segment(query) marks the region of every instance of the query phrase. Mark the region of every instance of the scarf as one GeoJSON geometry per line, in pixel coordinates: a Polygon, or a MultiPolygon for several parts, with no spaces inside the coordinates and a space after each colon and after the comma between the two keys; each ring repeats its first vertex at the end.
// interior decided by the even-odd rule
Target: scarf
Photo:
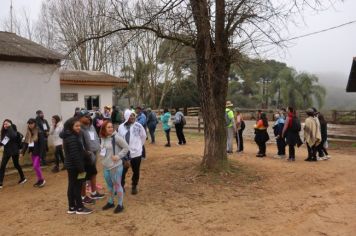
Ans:
{"type": "Polygon", "coordinates": [[[28,127],[25,138],[25,143],[30,144],[28,143],[37,142],[38,140],[38,131],[37,127],[35,128],[31,131],[28,127]]]}
{"type": "Polygon", "coordinates": [[[289,117],[288,121],[289,119],[288,128],[292,128],[293,120],[294,116],[295,115],[291,112],[288,113],[288,119],[289,117]]]}

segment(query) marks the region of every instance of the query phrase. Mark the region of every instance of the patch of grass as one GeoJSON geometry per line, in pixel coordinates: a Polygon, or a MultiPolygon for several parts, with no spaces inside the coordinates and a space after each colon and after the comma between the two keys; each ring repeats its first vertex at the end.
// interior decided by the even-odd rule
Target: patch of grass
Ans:
{"type": "Polygon", "coordinates": [[[356,143],[352,143],[351,146],[352,148],[356,148],[356,143]]]}

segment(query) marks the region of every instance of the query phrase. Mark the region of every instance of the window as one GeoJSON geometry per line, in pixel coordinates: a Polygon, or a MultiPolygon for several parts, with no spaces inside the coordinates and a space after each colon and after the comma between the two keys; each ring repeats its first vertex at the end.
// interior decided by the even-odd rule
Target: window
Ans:
{"type": "Polygon", "coordinates": [[[100,106],[100,96],[98,95],[89,95],[91,96],[86,96],[84,97],[85,101],[85,106],[87,110],[93,110],[95,108],[99,108],[100,106]]]}

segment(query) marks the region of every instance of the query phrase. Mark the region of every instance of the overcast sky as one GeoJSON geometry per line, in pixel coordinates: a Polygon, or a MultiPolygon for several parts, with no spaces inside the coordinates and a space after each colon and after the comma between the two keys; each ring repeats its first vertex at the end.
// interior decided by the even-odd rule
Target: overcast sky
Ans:
{"type": "MultiPolygon", "coordinates": [[[[300,71],[306,71],[312,73],[318,73],[337,72],[344,75],[346,80],[350,70],[352,59],[356,54],[356,23],[348,26],[317,35],[304,38],[293,41],[288,49],[282,52],[278,50],[275,52],[270,52],[269,57],[273,57],[278,60],[283,61],[300,71]]],[[[335,5],[334,8],[318,13],[305,13],[305,24],[301,21],[298,27],[290,26],[290,33],[291,37],[300,35],[316,31],[348,22],[356,19],[356,0],[345,0],[344,3],[335,5]]],[[[28,12],[34,20],[39,12],[42,0],[13,0],[15,14],[21,14],[24,8],[28,12]]],[[[9,16],[10,0],[0,0],[1,5],[0,12],[0,22],[9,16]]]]}

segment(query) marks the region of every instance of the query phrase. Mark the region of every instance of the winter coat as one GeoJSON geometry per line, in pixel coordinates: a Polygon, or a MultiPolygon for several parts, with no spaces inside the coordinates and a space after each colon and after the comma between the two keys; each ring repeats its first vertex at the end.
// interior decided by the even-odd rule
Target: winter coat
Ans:
{"type": "Polygon", "coordinates": [[[264,127],[263,124],[262,120],[259,120],[256,125],[255,130],[255,139],[254,139],[257,144],[266,143],[269,139],[269,135],[267,131],[267,127],[264,127]]]}
{"type": "Polygon", "coordinates": [[[170,129],[171,127],[171,123],[170,125],[171,121],[170,123],[171,116],[170,112],[166,112],[165,114],[161,116],[161,120],[163,125],[163,128],[165,131],[170,129]]]}
{"type": "Polygon", "coordinates": [[[323,144],[326,140],[327,142],[327,123],[320,123],[321,135],[322,142],[323,144]]]}
{"type": "Polygon", "coordinates": [[[116,133],[112,135],[114,136],[113,137],[112,136],[104,138],[101,139],[101,147],[105,154],[106,155],[102,156],[102,151],[100,154],[101,162],[104,168],[107,169],[111,169],[116,167],[122,165],[122,158],[126,157],[127,154],[129,150],[129,147],[126,141],[120,136],[116,133]],[[113,161],[111,157],[115,155],[117,156],[121,159],[117,161],[113,161]],[[113,144],[113,140],[111,139],[114,137],[115,143],[115,152],[114,154],[113,144]]]}
{"type": "Polygon", "coordinates": [[[84,172],[84,153],[85,151],[79,135],[69,131],[62,131],[60,135],[60,136],[63,140],[63,145],[66,158],[65,157],[64,164],[67,169],[70,169],[78,171],[79,173],[84,172]]]}
{"type": "Polygon", "coordinates": [[[127,124],[127,123],[132,112],[131,110],[126,110],[124,115],[125,121],[124,123],[119,126],[118,131],[118,135],[122,137],[128,144],[129,145],[130,157],[132,158],[141,157],[142,155],[143,146],[146,140],[146,132],[142,125],[140,123],[136,122],[130,125],[127,124]],[[128,132],[128,131],[130,131],[129,137],[128,141],[126,136],[128,132]]]}
{"type": "Polygon", "coordinates": [[[43,119],[38,116],[36,118],[36,125],[39,130],[45,135],[45,138],[48,137],[49,131],[50,131],[50,127],[46,119],[43,119]]]}
{"type": "Polygon", "coordinates": [[[50,136],[51,134],[53,138],[53,142],[54,146],[59,146],[63,144],[63,140],[59,137],[60,134],[63,130],[63,126],[62,122],[58,122],[55,128],[54,126],[51,127],[50,136]]]}
{"type": "Polygon", "coordinates": [[[10,156],[19,155],[20,144],[18,143],[17,136],[17,130],[15,125],[11,125],[8,129],[5,130],[4,137],[1,137],[0,143],[0,146],[4,146],[4,152],[3,151],[4,156],[10,156]],[[1,142],[5,137],[9,137],[9,141],[4,145],[1,142]]]}
{"type": "MultiPolygon", "coordinates": [[[[30,141],[32,140],[27,140],[27,138],[26,138],[24,144],[23,142],[23,147],[21,153],[23,156],[28,149],[30,154],[31,152],[33,156],[41,156],[44,152],[46,148],[45,139],[45,135],[42,131],[37,128],[36,128],[31,132],[37,132],[37,140],[33,141],[34,145],[33,147],[29,147],[29,144],[33,143],[30,141]]],[[[29,133],[27,133],[31,131],[28,130],[25,136],[26,137],[29,137],[29,133]]]]}
{"type": "Polygon", "coordinates": [[[155,112],[152,111],[148,113],[147,120],[147,125],[149,128],[153,128],[157,126],[158,122],[157,116],[156,116],[155,112]]]}

